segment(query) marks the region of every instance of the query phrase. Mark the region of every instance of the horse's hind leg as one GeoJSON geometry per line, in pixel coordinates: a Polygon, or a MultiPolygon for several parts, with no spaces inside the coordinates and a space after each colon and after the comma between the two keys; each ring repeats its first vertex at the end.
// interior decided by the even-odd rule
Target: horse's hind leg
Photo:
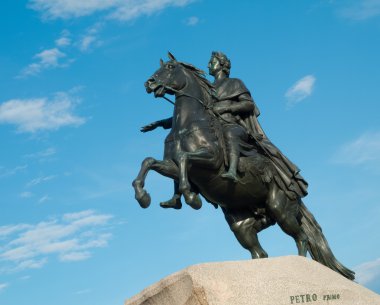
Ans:
{"type": "Polygon", "coordinates": [[[179,186],[177,181],[174,181],[174,193],[171,199],[168,200],[160,203],[160,206],[163,208],[168,208],[181,209],[182,205],[181,200],[181,195],[179,191],[179,186]]]}
{"type": "Polygon", "coordinates": [[[274,181],[270,188],[269,195],[267,201],[267,206],[271,215],[279,225],[284,232],[289,235],[293,237],[296,243],[298,250],[298,254],[301,256],[306,256],[307,252],[307,243],[308,239],[307,236],[302,229],[299,221],[300,209],[299,211],[300,205],[299,199],[291,200],[286,196],[285,192],[280,189],[274,181]]]}
{"type": "Polygon", "coordinates": [[[229,211],[223,208],[223,211],[230,228],[241,245],[250,252],[253,259],[260,258],[266,258],[269,256],[266,252],[261,246],[259,242],[257,234],[260,229],[257,228],[257,220],[253,217],[247,216],[243,211],[235,212],[229,211]]]}

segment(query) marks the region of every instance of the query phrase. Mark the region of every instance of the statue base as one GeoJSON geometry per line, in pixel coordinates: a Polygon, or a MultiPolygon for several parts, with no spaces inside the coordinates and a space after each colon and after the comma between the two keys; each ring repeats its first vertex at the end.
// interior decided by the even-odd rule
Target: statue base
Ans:
{"type": "Polygon", "coordinates": [[[267,305],[290,305],[294,304],[327,305],[380,305],[380,296],[358,284],[345,278],[339,274],[313,260],[297,256],[282,257],[242,261],[209,263],[195,265],[173,274],[152,285],[125,302],[125,305],[267,305]]]}

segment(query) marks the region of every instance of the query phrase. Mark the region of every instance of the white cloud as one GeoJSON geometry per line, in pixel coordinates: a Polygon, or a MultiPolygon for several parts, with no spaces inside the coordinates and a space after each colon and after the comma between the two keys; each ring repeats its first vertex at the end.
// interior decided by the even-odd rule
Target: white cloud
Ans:
{"type": "Polygon", "coordinates": [[[58,47],[66,47],[70,45],[71,45],[72,42],[70,37],[71,33],[67,30],[63,30],[61,33],[61,37],[55,40],[55,45],[58,47]]]}
{"type": "Polygon", "coordinates": [[[100,30],[103,28],[104,24],[100,22],[98,22],[94,24],[94,25],[87,29],[86,34],[79,40],[78,44],[77,44],[81,52],[86,52],[90,50],[95,47],[99,47],[102,43],[98,36],[100,30]]]}
{"type": "Polygon", "coordinates": [[[31,226],[26,224],[16,224],[18,225],[13,225],[1,226],[0,229],[0,238],[3,237],[7,236],[11,234],[31,228],[31,226]]]}
{"type": "Polygon", "coordinates": [[[42,268],[46,264],[48,260],[45,257],[44,259],[36,260],[30,259],[32,260],[27,260],[19,262],[14,268],[10,269],[11,272],[17,272],[30,269],[38,269],[42,268]]]}
{"type": "Polygon", "coordinates": [[[48,49],[41,52],[35,55],[34,57],[37,61],[29,65],[24,69],[21,72],[18,76],[20,78],[24,78],[29,76],[33,76],[38,74],[44,70],[49,69],[61,67],[68,67],[69,62],[62,63],[59,61],[67,55],[62,52],[57,48],[51,48],[53,49],[48,49]]]}
{"type": "Polygon", "coordinates": [[[79,47],[82,52],[83,52],[87,51],[94,42],[96,42],[97,38],[94,36],[89,35],[84,37],[83,37],[80,43],[79,47]]]}
{"type": "Polygon", "coordinates": [[[86,251],[84,252],[76,252],[64,253],[60,255],[59,259],[63,262],[70,262],[86,260],[91,257],[91,253],[90,253],[86,251]]]}
{"type": "Polygon", "coordinates": [[[362,135],[358,138],[350,142],[343,145],[335,154],[332,159],[333,162],[338,163],[344,164],[359,165],[367,163],[372,164],[380,161],[380,132],[375,133],[366,133],[362,135]]]}
{"type": "Polygon", "coordinates": [[[378,258],[373,261],[367,262],[360,265],[355,268],[354,269],[356,273],[356,281],[361,284],[363,285],[367,285],[372,282],[376,279],[380,277],[380,258],[378,258]]]}
{"type": "Polygon", "coordinates": [[[41,151],[35,152],[37,153],[28,154],[23,157],[33,159],[38,159],[41,161],[51,157],[57,153],[57,152],[56,148],[52,147],[50,147],[46,149],[41,151]]]}
{"type": "Polygon", "coordinates": [[[73,114],[74,108],[79,102],[77,98],[75,98],[68,93],[61,92],[56,94],[52,99],[47,98],[17,99],[10,100],[0,104],[0,123],[15,124],[19,132],[23,132],[34,133],[43,130],[56,130],[64,126],[78,126],[84,123],[85,119],[77,116],[73,114]]]}
{"type": "Polygon", "coordinates": [[[27,191],[25,192],[20,193],[20,197],[23,198],[31,198],[33,195],[33,193],[27,191]]]}
{"type": "Polygon", "coordinates": [[[33,9],[41,12],[44,18],[52,19],[63,18],[63,19],[74,18],[91,15],[91,14],[102,11],[108,14],[108,18],[126,21],[134,19],[144,15],[149,15],[161,11],[167,7],[180,6],[185,6],[194,1],[195,0],[89,0],[85,1],[69,0],[30,0],[28,5],[33,9]]]}
{"type": "Polygon", "coordinates": [[[30,275],[27,275],[20,277],[20,280],[24,280],[25,281],[30,279],[32,277],[30,275]]]}
{"type": "Polygon", "coordinates": [[[66,214],[59,218],[54,218],[34,225],[28,224],[23,224],[0,227],[0,234],[3,246],[0,249],[0,262],[7,266],[0,269],[14,272],[29,269],[35,269],[43,267],[48,261],[48,257],[55,256],[62,262],[80,261],[90,258],[93,250],[97,248],[106,247],[112,235],[103,231],[108,229],[108,225],[113,216],[111,215],[97,213],[91,210],[88,210],[76,213],[66,214]]]}
{"type": "MultiPolygon", "coordinates": [[[[2,167],[0,167],[0,178],[11,176],[16,174],[21,171],[25,170],[28,166],[27,165],[24,165],[20,166],[16,166],[15,168],[11,169],[6,169],[2,167]]],[[[0,106],[0,123],[1,121],[1,104],[0,106]]]]}
{"type": "Polygon", "coordinates": [[[84,290],[80,290],[74,293],[78,295],[84,294],[87,294],[91,292],[93,290],[89,289],[82,289],[84,290]]]}
{"type": "Polygon", "coordinates": [[[67,37],[62,37],[60,38],[56,40],[55,39],[55,43],[58,47],[62,47],[69,46],[71,43],[71,39],[67,37]]]}
{"type": "Polygon", "coordinates": [[[290,107],[293,106],[298,103],[312,94],[314,87],[316,79],[313,75],[307,75],[301,79],[296,82],[292,87],[288,89],[285,95],[288,101],[287,105],[290,107]]]}
{"type": "Polygon", "coordinates": [[[340,14],[344,17],[350,19],[360,21],[360,20],[364,20],[380,16],[380,0],[356,0],[355,3],[350,6],[344,8],[340,10],[340,14]]]}
{"type": "Polygon", "coordinates": [[[191,16],[193,17],[190,17],[185,20],[185,24],[189,26],[194,26],[198,24],[200,20],[199,19],[199,18],[195,16],[191,16]]]}
{"type": "Polygon", "coordinates": [[[9,284],[7,283],[0,283],[0,292],[1,292],[9,286],[9,284]]]}
{"type": "Polygon", "coordinates": [[[45,195],[39,199],[38,202],[39,203],[43,203],[52,199],[49,197],[51,196],[45,195]]]}
{"type": "Polygon", "coordinates": [[[49,176],[43,176],[33,179],[32,180],[28,182],[26,186],[28,187],[32,187],[37,185],[51,180],[55,178],[57,176],[51,175],[49,176]]]}

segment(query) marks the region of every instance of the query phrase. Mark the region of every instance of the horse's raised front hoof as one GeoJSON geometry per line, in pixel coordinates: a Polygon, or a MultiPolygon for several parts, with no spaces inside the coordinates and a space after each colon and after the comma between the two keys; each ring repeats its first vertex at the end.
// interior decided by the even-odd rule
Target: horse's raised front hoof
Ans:
{"type": "Polygon", "coordinates": [[[149,194],[145,190],[137,195],[137,192],[135,197],[138,202],[142,208],[147,208],[149,207],[151,202],[151,198],[149,194]]]}
{"type": "Polygon", "coordinates": [[[201,208],[202,206],[202,202],[200,196],[192,192],[187,192],[183,194],[185,199],[186,203],[194,209],[197,210],[201,208]]]}
{"type": "Polygon", "coordinates": [[[180,209],[182,208],[182,204],[180,198],[180,196],[172,196],[174,197],[167,201],[165,201],[160,203],[160,206],[163,208],[167,208],[180,209]]]}

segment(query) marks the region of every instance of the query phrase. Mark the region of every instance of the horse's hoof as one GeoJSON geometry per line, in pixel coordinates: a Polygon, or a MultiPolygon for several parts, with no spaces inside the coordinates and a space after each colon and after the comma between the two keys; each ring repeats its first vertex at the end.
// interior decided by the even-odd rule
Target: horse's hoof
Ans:
{"type": "Polygon", "coordinates": [[[149,207],[151,202],[151,198],[149,194],[145,191],[140,195],[135,197],[138,202],[142,208],[147,208],[149,207]]]}
{"type": "Polygon", "coordinates": [[[202,202],[200,198],[197,194],[191,192],[188,194],[184,195],[186,203],[194,209],[197,210],[201,208],[202,206],[202,202]]]}
{"type": "Polygon", "coordinates": [[[180,198],[180,197],[175,198],[174,196],[173,198],[167,201],[161,202],[160,205],[163,208],[167,208],[180,209],[182,208],[182,204],[180,198]]]}

